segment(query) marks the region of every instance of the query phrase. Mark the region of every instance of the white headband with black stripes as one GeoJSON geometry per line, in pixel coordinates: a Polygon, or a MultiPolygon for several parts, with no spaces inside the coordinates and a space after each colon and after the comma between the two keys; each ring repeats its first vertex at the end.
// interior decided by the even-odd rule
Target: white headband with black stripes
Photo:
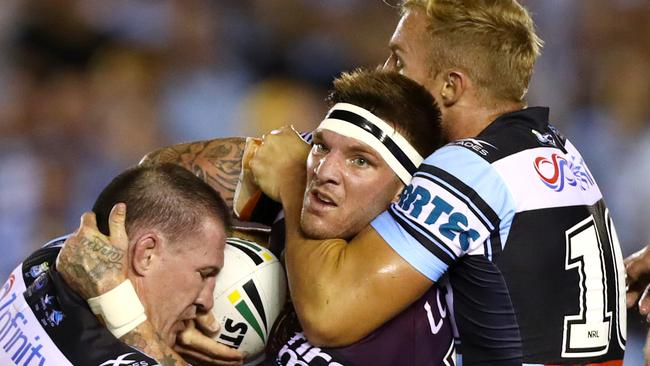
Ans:
{"type": "Polygon", "coordinates": [[[349,103],[336,103],[329,111],[326,117],[317,128],[330,130],[344,136],[356,139],[368,145],[378,152],[405,185],[409,184],[413,175],[423,160],[421,156],[404,137],[388,124],[368,110],[349,103]]]}

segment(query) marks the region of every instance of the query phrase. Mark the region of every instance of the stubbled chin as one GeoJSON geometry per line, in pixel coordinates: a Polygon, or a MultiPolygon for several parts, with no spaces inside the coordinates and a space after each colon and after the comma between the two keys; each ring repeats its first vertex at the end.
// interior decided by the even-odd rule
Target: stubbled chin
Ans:
{"type": "Polygon", "coordinates": [[[304,213],[301,222],[301,228],[304,233],[309,237],[313,239],[329,239],[337,236],[332,230],[335,225],[322,220],[322,218],[312,215],[304,213]]]}

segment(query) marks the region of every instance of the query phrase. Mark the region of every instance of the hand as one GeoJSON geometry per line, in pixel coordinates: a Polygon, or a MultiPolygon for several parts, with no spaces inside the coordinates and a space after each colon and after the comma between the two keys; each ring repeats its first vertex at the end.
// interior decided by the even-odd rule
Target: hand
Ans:
{"type": "Polygon", "coordinates": [[[264,137],[262,143],[257,150],[249,165],[254,177],[256,183],[265,194],[276,201],[282,201],[282,191],[294,192],[285,188],[291,187],[297,182],[301,184],[305,179],[305,169],[306,159],[310,150],[309,146],[292,127],[283,127],[282,129],[273,131],[264,137]]]}
{"type": "Polygon", "coordinates": [[[114,206],[109,217],[109,225],[110,237],[105,236],[98,230],[94,213],[84,213],[81,219],[81,224],[78,230],[66,240],[65,244],[57,258],[56,266],[58,271],[69,286],[84,299],[98,296],[105,293],[114,288],[126,279],[127,269],[127,258],[128,240],[125,229],[126,205],[122,203],[114,206]]]}
{"type": "Polygon", "coordinates": [[[243,365],[243,360],[245,356],[242,352],[219,343],[212,339],[217,335],[220,329],[219,323],[215,321],[210,311],[209,313],[197,317],[196,321],[190,320],[186,322],[186,329],[178,335],[176,344],[174,348],[187,361],[196,366],[209,365],[243,365]]]}
{"type": "Polygon", "coordinates": [[[624,261],[627,275],[626,279],[627,285],[627,293],[626,298],[628,309],[638,304],[640,313],[645,316],[650,323],[650,320],[650,268],[650,244],[644,248],[626,258],[624,261]]]}

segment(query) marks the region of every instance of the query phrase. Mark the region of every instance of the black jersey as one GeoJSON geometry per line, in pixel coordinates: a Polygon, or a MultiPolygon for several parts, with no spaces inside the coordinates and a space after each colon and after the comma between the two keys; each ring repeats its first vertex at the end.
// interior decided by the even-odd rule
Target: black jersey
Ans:
{"type": "Polygon", "coordinates": [[[84,366],[139,366],[160,365],[154,359],[116,339],[96,318],[84,300],[68,287],[54,268],[56,258],[65,239],[61,238],[49,243],[29,257],[14,270],[0,291],[0,365],[7,366],[63,366],[67,365],[84,366]]]}
{"type": "Polygon", "coordinates": [[[425,160],[397,203],[377,218],[372,225],[393,248],[414,267],[434,281],[448,271],[453,292],[453,306],[461,342],[460,350],[464,365],[579,364],[622,360],[625,347],[626,317],[624,271],[621,254],[613,223],[594,178],[577,149],[548,123],[548,108],[530,108],[501,116],[476,137],[453,142],[435,152],[425,160]]]}

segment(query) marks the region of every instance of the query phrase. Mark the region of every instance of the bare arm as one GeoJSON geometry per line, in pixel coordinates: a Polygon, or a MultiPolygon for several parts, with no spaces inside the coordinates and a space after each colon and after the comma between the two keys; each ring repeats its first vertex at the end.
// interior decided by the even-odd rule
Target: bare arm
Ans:
{"type": "Polygon", "coordinates": [[[168,347],[153,327],[149,321],[146,321],[119,339],[123,342],[142,351],[159,362],[161,365],[165,366],[188,365],[178,354],[168,347]]]}
{"type": "Polygon", "coordinates": [[[358,341],[396,315],[418,298],[431,286],[432,282],[404,261],[370,226],[349,242],[340,239],[324,240],[313,240],[306,238],[300,228],[300,214],[305,186],[305,160],[309,148],[300,145],[299,137],[290,130],[284,130],[280,134],[268,135],[251,163],[251,168],[262,190],[271,197],[280,198],[285,210],[286,239],[285,260],[292,299],[301,323],[310,342],[324,346],[342,346],[358,341]]]}
{"type": "Polygon", "coordinates": [[[159,163],[168,162],[180,165],[191,171],[222,195],[227,204],[231,208],[241,169],[241,163],[245,148],[247,139],[240,137],[227,138],[193,142],[180,144],[162,148],[147,154],[140,163],[159,163]]]}

